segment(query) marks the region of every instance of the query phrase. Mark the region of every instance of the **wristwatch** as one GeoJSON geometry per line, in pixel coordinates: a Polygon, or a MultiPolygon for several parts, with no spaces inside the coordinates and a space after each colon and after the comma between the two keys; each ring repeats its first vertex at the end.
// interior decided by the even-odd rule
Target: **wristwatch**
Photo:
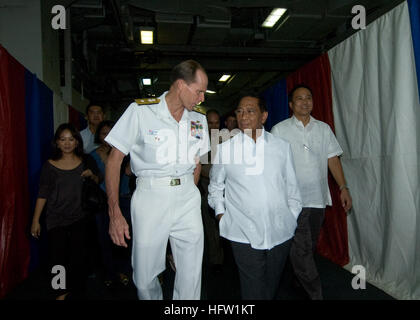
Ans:
{"type": "Polygon", "coordinates": [[[344,189],[349,189],[347,185],[343,185],[339,187],[339,190],[342,191],[344,189]]]}

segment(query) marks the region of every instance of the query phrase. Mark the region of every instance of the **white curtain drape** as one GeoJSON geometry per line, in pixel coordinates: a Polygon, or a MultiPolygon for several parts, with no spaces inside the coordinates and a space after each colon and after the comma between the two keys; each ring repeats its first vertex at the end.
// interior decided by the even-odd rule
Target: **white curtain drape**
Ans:
{"type": "Polygon", "coordinates": [[[420,141],[420,107],[408,9],[406,1],[332,49],[328,52],[332,73],[333,107],[336,135],[344,151],[342,159],[343,166],[353,199],[353,209],[348,218],[350,264],[345,267],[350,270],[355,265],[365,266],[367,281],[398,299],[420,299],[420,193],[419,189],[420,171],[419,161],[420,141]]]}

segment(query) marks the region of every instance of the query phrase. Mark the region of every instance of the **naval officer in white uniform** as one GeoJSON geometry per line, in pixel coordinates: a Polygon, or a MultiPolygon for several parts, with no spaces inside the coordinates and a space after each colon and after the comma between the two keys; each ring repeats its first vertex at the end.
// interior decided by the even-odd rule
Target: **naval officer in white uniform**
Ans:
{"type": "Polygon", "coordinates": [[[131,168],[137,177],[137,186],[132,198],[131,207],[133,234],[133,250],[132,255],[133,279],[137,289],[139,299],[162,299],[162,290],[157,276],[165,269],[166,246],[169,238],[176,268],[173,299],[200,299],[203,249],[203,229],[201,215],[201,195],[196,185],[200,175],[200,165],[197,159],[209,151],[210,147],[206,117],[194,109],[203,101],[208,82],[206,72],[200,64],[192,60],[187,60],[173,68],[171,88],[157,99],[140,99],[130,105],[104,140],[113,146],[106,167],[106,187],[108,195],[110,222],[109,232],[113,241],[117,245],[127,247],[125,239],[130,239],[128,224],[122,215],[118,202],[118,191],[120,167],[124,156],[131,153],[131,168]]]}

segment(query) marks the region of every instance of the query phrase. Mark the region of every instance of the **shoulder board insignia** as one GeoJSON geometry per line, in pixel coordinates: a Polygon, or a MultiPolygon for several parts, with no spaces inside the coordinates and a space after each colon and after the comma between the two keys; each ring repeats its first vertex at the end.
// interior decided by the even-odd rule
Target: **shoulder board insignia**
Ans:
{"type": "Polygon", "coordinates": [[[197,107],[196,105],[193,109],[193,111],[200,113],[204,115],[206,115],[206,111],[205,108],[202,107],[197,105],[197,107]]]}
{"type": "Polygon", "coordinates": [[[143,99],[135,99],[135,102],[139,105],[147,105],[158,104],[160,101],[160,99],[156,98],[145,98],[143,99]]]}

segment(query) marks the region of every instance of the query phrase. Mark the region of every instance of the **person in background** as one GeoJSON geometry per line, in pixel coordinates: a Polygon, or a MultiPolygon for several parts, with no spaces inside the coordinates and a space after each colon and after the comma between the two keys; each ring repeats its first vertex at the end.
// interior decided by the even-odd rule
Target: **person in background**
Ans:
{"type": "Polygon", "coordinates": [[[308,86],[301,84],[294,87],[289,94],[289,106],[293,113],[292,117],[277,124],[272,128],[271,133],[276,136],[284,139],[290,143],[292,148],[295,167],[303,202],[303,209],[298,220],[298,226],[292,244],[290,255],[290,261],[297,279],[312,300],[319,300],[323,299],[321,283],[314,258],[315,252],[327,205],[331,206],[332,201],[328,185],[328,169],[330,170],[340,189],[341,204],[346,212],[352,207],[352,200],[347,186],[339,157],[343,152],[329,125],[316,119],[311,116],[313,105],[312,91],[308,86]]]}
{"type": "Polygon", "coordinates": [[[87,213],[82,208],[82,180],[89,178],[99,183],[102,178],[99,173],[95,162],[90,156],[83,153],[83,142],[79,133],[72,124],[61,124],[56,131],[54,137],[51,158],[43,165],[40,178],[38,197],[36,203],[31,228],[31,235],[37,239],[40,237],[41,232],[40,217],[45,207],[46,224],[49,246],[51,271],[54,266],[65,266],[66,288],[56,289],[57,300],[64,300],[70,292],[75,297],[79,297],[84,293],[86,274],[85,266],[86,260],[86,219],[87,213]]]}
{"type": "Polygon", "coordinates": [[[86,128],[80,132],[83,141],[84,147],[84,152],[88,154],[99,146],[94,142],[94,137],[98,126],[104,119],[104,112],[102,106],[96,103],[90,103],[86,108],[86,117],[88,124],[86,128]]]}
{"type": "MultiPolygon", "coordinates": [[[[101,255],[105,273],[105,279],[104,283],[106,287],[111,287],[116,280],[126,286],[128,286],[130,269],[131,242],[129,248],[118,247],[113,244],[108,232],[109,226],[109,217],[107,213],[107,208],[102,212],[96,212],[96,222],[98,241],[101,251],[101,255]]],[[[99,147],[90,153],[95,160],[102,175],[105,176],[105,168],[111,148],[111,146],[104,140],[114,125],[114,121],[105,120],[98,125],[94,141],[99,147]]],[[[123,171],[120,180],[120,204],[124,217],[131,226],[131,221],[128,201],[130,193],[129,186],[129,178],[127,174],[127,161],[124,161],[123,171]]],[[[104,192],[106,192],[105,181],[100,186],[104,192]]]]}
{"type": "MultiPolygon", "coordinates": [[[[86,128],[80,132],[83,141],[84,151],[88,155],[100,145],[95,144],[95,134],[97,130],[98,125],[104,120],[104,111],[101,105],[95,102],[91,102],[86,108],[86,119],[88,124],[86,128]]],[[[88,259],[88,268],[89,278],[95,278],[98,261],[100,260],[99,254],[99,244],[97,241],[97,235],[95,213],[91,213],[93,214],[88,215],[87,223],[88,235],[87,241],[88,259]]]]}
{"type": "Polygon", "coordinates": [[[226,128],[230,131],[234,130],[234,129],[238,128],[237,120],[235,114],[232,112],[227,115],[224,123],[226,128]]]}
{"type": "MultiPolygon", "coordinates": [[[[210,152],[203,156],[206,160],[202,159],[202,166],[199,184],[198,184],[202,197],[202,201],[201,206],[205,239],[205,246],[207,250],[206,251],[210,265],[211,271],[216,274],[222,272],[222,267],[224,255],[219,233],[218,223],[215,217],[214,211],[208,204],[208,186],[210,182],[209,177],[209,173],[212,165],[211,156],[215,154],[212,149],[210,152]]],[[[208,124],[210,139],[212,139],[211,130],[220,130],[220,116],[217,110],[212,109],[207,111],[206,115],[208,124]]],[[[219,134],[215,135],[216,140],[219,138],[219,134]]]]}

